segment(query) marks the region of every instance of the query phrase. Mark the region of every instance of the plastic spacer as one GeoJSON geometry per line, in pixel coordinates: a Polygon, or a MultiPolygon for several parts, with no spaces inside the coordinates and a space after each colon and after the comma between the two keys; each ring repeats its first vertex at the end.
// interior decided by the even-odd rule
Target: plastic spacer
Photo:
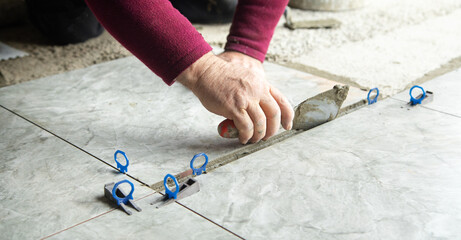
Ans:
{"type": "Polygon", "coordinates": [[[417,85],[414,86],[410,89],[409,94],[411,98],[410,101],[412,105],[421,104],[422,100],[425,99],[426,95],[426,94],[425,90],[421,87],[417,85]],[[422,90],[422,94],[423,93],[421,97],[417,99],[412,96],[412,92],[414,88],[418,88],[422,90]]]}
{"type": "Polygon", "coordinates": [[[377,88],[372,88],[374,89],[370,89],[369,93],[368,91],[367,99],[368,101],[368,105],[370,105],[377,102],[379,94],[379,89],[377,88]],[[376,91],[376,96],[372,99],[370,99],[370,95],[375,89],[376,91]]]}
{"type": "Polygon", "coordinates": [[[130,181],[125,179],[125,180],[120,181],[115,184],[112,190],[112,195],[115,200],[116,200],[118,206],[119,205],[122,204],[120,203],[127,204],[129,200],[133,199],[133,197],[132,195],[134,191],[134,185],[130,181]],[[120,198],[116,195],[116,191],[119,185],[123,183],[129,183],[131,186],[131,190],[129,194],[124,198],[120,198]]]}
{"type": "Polygon", "coordinates": [[[179,191],[179,187],[178,183],[176,179],[173,175],[169,174],[167,174],[164,179],[165,194],[167,194],[169,200],[170,199],[172,198],[177,199],[177,195],[179,191]],[[176,188],[175,192],[172,192],[168,187],[167,182],[168,178],[171,178],[174,182],[176,186],[176,188]]]}
{"type": "Polygon", "coordinates": [[[201,175],[203,171],[206,171],[206,166],[208,163],[208,156],[204,153],[199,153],[194,156],[190,162],[190,166],[193,172],[193,175],[201,175]],[[205,163],[199,168],[194,168],[194,162],[196,158],[201,157],[199,156],[204,156],[205,158],[205,163]]]}
{"type": "Polygon", "coordinates": [[[126,152],[120,151],[122,150],[117,150],[114,154],[114,159],[120,172],[124,173],[127,172],[128,164],[129,166],[129,161],[125,153],[126,152]],[[119,154],[122,154],[124,157],[126,161],[126,165],[122,165],[117,159],[117,155],[119,154]]]}

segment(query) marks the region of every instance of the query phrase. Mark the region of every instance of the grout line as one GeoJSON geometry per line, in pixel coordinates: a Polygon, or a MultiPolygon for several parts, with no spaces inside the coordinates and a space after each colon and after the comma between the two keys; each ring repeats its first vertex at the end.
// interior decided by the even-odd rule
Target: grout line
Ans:
{"type": "Polygon", "coordinates": [[[42,240],[45,239],[52,237],[58,234],[71,229],[85,223],[90,221],[99,217],[107,214],[117,209],[115,209],[115,208],[110,210],[106,212],[105,212],[93,217],[81,222],[69,227],[52,234],[45,237],[41,238],[42,240]]]}
{"type": "MultiPolygon", "coordinates": [[[[266,141],[261,141],[257,143],[252,144],[241,147],[218,157],[208,163],[205,173],[209,173],[214,170],[220,167],[240,159],[246,156],[285,140],[291,137],[300,133],[305,132],[302,130],[288,130],[283,132],[272,137],[266,141]]],[[[195,177],[190,169],[185,171],[174,175],[178,182],[178,183],[182,183],[191,178],[195,177]]],[[[163,180],[160,181],[149,186],[152,189],[159,192],[164,190],[163,180]]],[[[173,186],[173,182],[170,178],[167,184],[173,186]]]]}
{"type": "Polygon", "coordinates": [[[418,85],[427,82],[436,78],[443,75],[453,72],[457,70],[461,67],[461,56],[460,56],[453,58],[447,62],[441,65],[437,68],[430,71],[426,73],[421,77],[413,81],[406,86],[405,89],[408,89],[415,85],[418,85]]]}
{"type": "Polygon", "coordinates": [[[340,109],[335,119],[338,118],[342,117],[353,112],[362,108],[369,105],[366,99],[362,99],[352,104],[340,109]]]}
{"type": "MultiPolygon", "coordinates": [[[[234,232],[219,224],[207,217],[190,208],[183,204],[175,200],[174,203],[175,203],[188,210],[195,214],[212,223],[226,231],[237,237],[241,239],[246,239],[242,237],[234,232]]],[[[163,196],[166,195],[160,192],[155,192],[163,196]]]]}
{"type": "MultiPolygon", "coordinates": [[[[459,116],[455,114],[449,113],[435,109],[427,107],[423,105],[418,105],[421,107],[425,109],[426,109],[437,112],[448,115],[458,118],[461,118],[461,116],[459,116]]],[[[399,99],[397,99],[393,97],[391,97],[391,99],[402,102],[407,103],[409,102],[399,99]]]]}
{"type": "MultiPolygon", "coordinates": [[[[118,209],[118,206],[117,208],[113,208],[110,210],[93,217],[92,217],[88,219],[71,226],[59,231],[47,236],[43,238],[41,238],[41,240],[49,238],[63,232],[71,229],[85,223],[97,218],[98,218],[109,213],[118,209]]],[[[135,200],[134,202],[138,201],[154,194],[156,193],[154,192],[155,193],[151,193],[144,196],[135,200]]]]}
{"type": "Polygon", "coordinates": [[[339,84],[348,85],[362,90],[367,87],[362,86],[354,81],[349,77],[339,75],[323,70],[307,65],[302,64],[289,61],[288,61],[284,63],[276,63],[281,66],[303,72],[315,76],[331,81],[335,82],[339,84]]]}
{"type": "Polygon", "coordinates": [[[181,206],[201,217],[205,219],[226,231],[241,239],[246,239],[244,238],[230,230],[219,224],[210,219],[203,215],[190,208],[183,204],[179,202],[176,201],[174,202],[181,206]]]}
{"type": "MultiPolygon", "coordinates": [[[[36,126],[50,134],[67,143],[85,153],[105,164],[118,171],[120,171],[118,169],[100,158],[94,155],[80,147],[63,138],[47,129],[30,120],[23,116],[11,110],[0,104],[0,107],[19,117],[28,122],[36,126]]],[[[138,182],[142,185],[149,186],[149,185],[129,174],[125,173],[122,173],[134,180],[138,182]]]]}

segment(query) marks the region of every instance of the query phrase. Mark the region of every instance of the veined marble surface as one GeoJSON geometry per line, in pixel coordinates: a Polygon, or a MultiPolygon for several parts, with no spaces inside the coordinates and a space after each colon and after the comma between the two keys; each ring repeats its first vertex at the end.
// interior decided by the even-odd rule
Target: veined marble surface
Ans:
{"type": "Polygon", "coordinates": [[[201,185],[201,193],[188,197],[180,202],[246,238],[254,239],[458,239],[461,235],[461,131],[461,118],[422,108],[408,110],[402,101],[387,99],[359,110],[284,141],[267,149],[252,154],[197,178],[201,185]]]}
{"type": "MultiPolygon", "coordinates": [[[[461,89],[461,69],[459,69],[441,76],[434,79],[425,83],[419,85],[427,91],[432,91],[434,94],[432,102],[428,102],[427,104],[423,101],[424,104],[422,106],[458,116],[461,117],[461,106],[459,98],[461,89]]],[[[410,103],[409,89],[393,96],[393,98],[405,101],[410,103]]],[[[413,92],[413,96],[416,97],[421,93],[421,90],[415,89],[413,92]]]]}
{"type": "MultiPolygon", "coordinates": [[[[104,184],[129,178],[63,141],[5,110],[0,107],[0,207],[0,225],[1,239],[37,239],[49,235],[114,208],[104,197],[104,184]]],[[[135,186],[134,199],[153,193],[146,187],[142,187],[139,183],[132,181],[135,186]]]]}
{"type": "MultiPolygon", "coordinates": [[[[179,173],[188,168],[189,161],[196,153],[205,152],[212,159],[242,146],[236,140],[222,139],[215,130],[223,118],[209,113],[192,93],[177,83],[170,88],[134,57],[131,57],[97,65],[84,69],[66,73],[0,89],[0,104],[18,113],[45,128],[82,148],[114,166],[113,154],[118,148],[126,153],[130,161],[128,173],[146,183],[151,184],[161,180],[168,173],[179,173]]],[[[273,64],[266,64],[268,80],[286,94],[292,103],[296,104],[307,98],[329,89],[336,83],[273,64]]],[[[352,88],[347,101],[351,103],[367,96],[365,92],[352,88]]]]}

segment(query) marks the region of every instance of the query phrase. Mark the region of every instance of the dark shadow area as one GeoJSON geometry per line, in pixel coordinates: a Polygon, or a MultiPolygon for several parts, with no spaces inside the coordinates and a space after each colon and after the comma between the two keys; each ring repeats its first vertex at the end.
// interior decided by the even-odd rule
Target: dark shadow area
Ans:
{"type": "Polygon", "coordinates": [[[105,203],[111,206],[112,207],[116,207],[116,204],[112,202],[111,202],[102,194],[97,197],[96,198],[97,201],[105,203]]]}
{"type": "Polygon", "coordinates": [[[52,42],[48,40],[28,21],[23,22],[19,23],[5,27],[0,28],[0,41],[11,44],[12,43],[28,44],[41,45],[45,46],[48,45],[52,45],[52,42]]]}

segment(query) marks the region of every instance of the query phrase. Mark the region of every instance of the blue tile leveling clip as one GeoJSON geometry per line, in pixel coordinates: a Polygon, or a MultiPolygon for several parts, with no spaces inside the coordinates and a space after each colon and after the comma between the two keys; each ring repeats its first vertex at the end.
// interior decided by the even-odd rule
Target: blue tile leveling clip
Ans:
{"type": "Polygon", "coordinates": [[[369,93],[368,91],[367,99],[368,101],[368,105],[370,105],[377,102],[379,94],[379,89],[377,88],[372,88],[374,89],[370,89],[369,93]],[[370,99],[370,95],[375,89],[376,91],[376,96],[372,99],[370,99]]]}
{"type": "Polygon", "coordinates": [[[138,211],[143,211],[132,201],[133,199],[134,185],[130,181],[125,179],[116,183],[112,182],[113,183],[109,183],[104,186],[105,196],[106,198],[115,203],[123,209],[129,216],[133,213],[127,209],[125,205],[130,205],[138,211]],[[123,190],[119,188],[119,185],[124,183],[128,183],[131,187],[129,194],[126,194],[123,190]]]}
{"type": "Polygon", "coordinates": [[[412,106],[419,104],[422,104],[422,101],[425,100],[425,103],[429,102],[433,100],[433,92],[430,91],[426,91],[421,87],[417,85],[416,85],[412,87],[409,92],[410,98],[410,102],[408,103],[412,106]],[[423,92],[415,98],[412,93],[415,88],[418,88],[423,92]]]}
{"type": "Polygon", "coordinates": [[[412,87],[409,92],[411,105],[421,104],[422,100],[426,97],[426,91],[421,87],[416,85],[412,87]],[[412,95],[412,94],[413,89],[417,88],[421,89],[422,93],[422,96],[418,96],[418,98],[414,98],[412,95]]]}
{"type": "MultiPolygon", "coordinates": [[[[198,181],[192,178],[187,179],[185,182],[179,185],[177,180],[172,174],[167,174],[164,178],[163,182],[165,190],[165,195],[153,201],[150,205],[154,205],[158,208],[171,203],[177,200],[182,199],[186,197],[196,193],[200,191],[200,187],[198,181]],[[174,192],[168,188],[168,179],[172,179],[175,185],[174,192]]],[[[193,175],[200,175],[206,170],[206,166],[208,163],[208,156],[204,153],[199,153],[194,156],[190,162],[190,166],[192,170],[193,175]],[[202,166],[198,168],[194,168],[194,162],[197,158],[202,156],[205,158],[205,162],[202,166]]]]}
{"type": "Polygon", "coordinates": [[[206,166],[208,163],[208,156],[204,153],[199,153],[194,156],[190,162],[190,166],[192,170],[192,174],[195,175],[201,175],[202,173],[202,172],[206,171],[206,166]],[[199,156],[203,156],[205,159],[205,163],[199,168],[194,168],[194,162],[196,158],[201,157],[199,156]]]}
{"type": "Polygon", "coordinates": [[[114,154],[114,159],[117,165],[117,167],[121,173],[123,173],[127,172],[128,164],[129,166],[129,161],[125,153],[126,152],[120,151],[122,150],[117,150],[114,154]],[[119,154],[123,155],[126,161],[126,165],[122,165],[117,159],[117,155],[119,154]]]}
{"type": "Polygon", "coordinates": [[[198,181],[192,178],[187,179],[186,182],[179,185],[175,177],[171,174],[167,174],[164,178],[165,195],[153,201],[150,205],[154,205],[158,208],[174,202],[196,193],[200,191],[200,189],[198,181]],[[168,179],[171,178],[175,184],[175,188],[173,191],[168,188],[168,179]]]}
{"type": "Polygon", "coordinates": [[[169,174],[167,174],[164,178],[164,182],[165,192],[169,199],[170,199],[172,198],[177,199],[177,195],[179,191],[179,187],[178,183],[176,179],[173,175],[169,174]],[[168,188],[167,183],[168,178],[171,178],[174,182],[176,187],[174,192],[173,192],[168,188]]]}

